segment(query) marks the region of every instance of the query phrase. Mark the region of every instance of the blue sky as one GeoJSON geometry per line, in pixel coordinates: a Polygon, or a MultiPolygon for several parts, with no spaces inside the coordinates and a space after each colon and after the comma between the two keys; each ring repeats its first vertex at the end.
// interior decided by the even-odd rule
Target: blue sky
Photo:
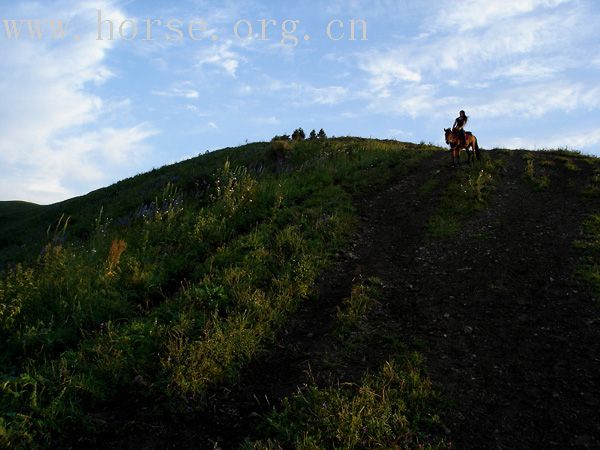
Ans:
{"type": "Polygon", "coordinates": [[[483,148],[573,148],[600,155],[600,3],[594,0],[430,0],[230,1],[211,2],[203,0],[171,1],[58,0],[1,2],[0,9],[0,98],[4,99],[0,115],[0,199],[51,203],[75,196],[139,173],[211,150],[270,138],[301,126],[306,130],[324,128],[329,135],[351,135],[443,144],[443,128],[450,125],[461,108],[471,117],[468,128],[476,133],[483,148]],[[22,24],[20,39],[8,38],[5,20],[31,20],[40,19],[41,39],[29,36],[27,21],[22,24]],[[282,21],[298,20],[295,47],[290,37],[282,43],[282,21]],[[362,40],[362,29],[357,21],[356,40],[349,40],[351,19],[367,22],[367,40],[362,40]],[[103,23],[102,40],[98,40],[98,12],[113,23],[113,40],[109,40],[109,23],[103,23]],[[51,20],[64,22],[64,37],[51,38],[51,20]],[[277,20],[276,27],[269,23],[263,41],[260,20],[277,20]],[[148,40],[146,19],[161,20],[152,25],[152,40],[148,40]],[[182,36],[166,27],[170,19],[180,20],[171,24],[182,36]],[[254,35],[247,39],[249,21],[254,35]],[[132,22],[139,30],[134,39],[132,22]]]}

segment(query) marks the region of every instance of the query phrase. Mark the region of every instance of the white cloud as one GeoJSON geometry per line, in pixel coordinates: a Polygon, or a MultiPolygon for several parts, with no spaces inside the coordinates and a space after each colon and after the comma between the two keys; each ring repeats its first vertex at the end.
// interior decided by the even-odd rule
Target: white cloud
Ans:
{"type": "Polygon", "coordinates": [[[571,0],[457,0],[449,2],[445,2],[437,16],[435,22],[438,27],[452,30],[462,32],[478,28],[486,27],[492,24],[529,13],[541,8],[554,8],[571,0]]]}
{"type": "Polygon", "coordinates": [[[455,113],[464,99],[450,95],[442,95],[437,87],[433,85],[421,84],[410,88],[401,90],[396,92],[392,95],[386,96],[373,97],[367,92],[363,93],[363,97],[369,102],[369,109],[381,113],[389,113],[400,116],[415,118],[425,116],[430,118],[447,116],[455,113]]]}
{"type": "MultiPolygon", "coordinates": [[[[584,18],[576,9],[572,11],[532,16],[516,17],[509,21],[494,23],[482,30],[470,30],[464,33],[444,32],[433,34],[425,40],[417,40],[406,45],[398,56],[402,58],[402,63],[408,61],[419,70],[428,72],[429,75],[439,75],[446,71],[460,72],[469,78],[478,79],[489,69],[500,70],[515,63],[515,58],[523,59],[537,56],[559,65],[554,67],[554,71],[558,72],[564,69],[562,63],[570,60],[572,49],[571,43],[581,35],[584,18]]],[[[505,77],[510,78],[510,73],[505,73],[505,77]]]]}
{"type": "Polygon", "coordinates": [[[539,117],[553,111],[569,112],[579,108],[594,109],[600,106],[600,88],[589,88],[581,84],[563,83],[558,82],[550,84],[538,84],[505,90],[500,93],[494,95],[486,101],[482,101],[479,105],[473,100],[471,107],[480,118],[491,118],[503,116],[509,116],[526,118],[539,117]]]}
{"type": "Polygon", "coordinates": [[[32,151],[12,166],[10,172],[1,179],[0,186],[0,197],[7,199],[23,199],[44,204],[51,203],[83,193],[76,189],[84,185],[90,190],[104,186],[108,182],[118,181],[113,177],[115,172],[125,176],[130,170],[132,164],[141,162],[141,158],[149,150],[143,141],[158,132],[145,124],[130,128],[106,128],[54,141],[47,146],[32,151]],[[112,168],[112,173],[107,173],[107,167],[112,168]]]}
{"type": "Polygon", "coordinates": [[[286,83],[280,80],[272,79],[268,79],[262,91],[282,95],[286,97],[286,101],[290,101],[293,105],[298,106],[323,105],[335,105],[348,100],[351,96],[350,90],[346,87],[333,85],[329,86],[317,87],[307,84],[294,82],[286,83]]]}
{"type": "MultiPolygon", "coordinates": [[[[73,156],[84,156],[85,158],[74,159],[74,164],[78,164],[83,167],[87,161],[100,160],[116,165],[127,164],[139,159],[147,148],[142,144],[146,139],[159,133],[148,124],[144,123],[131,128],[116,128],[108,127],[53,142],[55,146],[64,150],[58,154],[66,159],[60,166],[70,166],[68,160],[73,156]]],[[[73,177],[81,177],[81,173],[73,173],[73,177]]],[[[84,175],[83,180],[88,179],[84,175]]]]}
{"type": "Polygon", "coordinates": [[[256,117],[252,118],[252,122],[259,125],[277,125],[281,123],[281,122],[277,117],[273,116],[270,116],[266,117],[256,117]]]}
{"type": "Polygon", "coordinates": [[[61,1],[49,3],[19,3],[2,9],[2,17],[60,17],[77,27],[81,40],[65,39],[58,42],[47,39],[40,40],[0,41],[0,67],[3,77],[0,87],[0,96],[6,106],[0,113],[0,163],[3,167],[3,176],[0,185],[0,199],[20,199],[45,203],[57,201],[82,193],[79,189],[85,189],[86,182],[100,182],[109,180],[115,164],[132,163],[129,159],[142,145],[145,139],[156,132],[147,124],[130,127],[112,127],[105,124],[120,112],[130,108],[130,99],[104,99],[93,93],[96,87],[110,79],[114,75],[104,60],[116,42],[96,40],[96,9],[110,11],[114,20],[124,19],[125,15],[108,0],[99,0],[82,5],[74,1],[61,1]],[[85,131],[94,125],[101,131],[94,132],[85,131]]]}
{"type": "Polygon", "coordinates": [[[487,92],[483,96],[479,91],[465,92],[459,96],[442,92],[440,88],[433,85],[421,85],[399,92],[389,97],[368,98],[371,110],[391,112],[396,115],[415,118],[426,116],[432,118],[452,117],[460,109],[464,109],[479,119],[492,119],[502,117],[508,117],[524,119],[540,117],[546,114],[557,111],[568,112],[583,108],[589,110],[600,108],[600,87],[591,87],[581,83],[554,82],[547,84],[535,84],[506,88],[496,92],[487,92]]]}
{"type": "Polygon", "coordinates": [[[197,55],[197,67],[202,69],[206,66],[215,66],[224,71],[232,77],[236,77],[237,70],[241,62],[246,59],[236,52],[232,50],[233,41],[229,40],[221,44],[214,44],[210,47],[203,50],[197,55]]]}
{"type": "Polygon", "coordinates": [[[461,34],[441,32],[419,39],[404,42],[392,50],[365,53],[359,56],[357,66],[368,75],[369,94],[385,98],[414,89],[418,84],[439,84],[450,83],[472,87],[482,86],[490,79],[502,79],[524,81],[545,78],[572,66],[571,58],[553,56],[545,67],[542,62],[549,52],[556,54],[561,42],[569,39],[574,33],[578,17],[567,16],[529,17],[507,23],[497,24],[482,32],[470,32],[461,34]],[[531,55],[540,55],[537,60],[531,55]]]}
{"type": "Polygon", "coordinates": [[[598,85],[585,79],[579,80],[567,72],[579,69],[589,70],[588,60],[580,43],[593,38],[598,20],[570,0],[479,1],[465,0],[444,4],[430,32],[415,39],[402,39],[398,45],[387,50],[369,51],[346,63],[356,65],[366,76],[368,87],[360,94],[372,111],[410,117],[438,117],[454,114],[460,109],[468,109],[479,117],[493,118],[505,115],[522,118],[540,117],[552,111],[567,112],[583,108],[593,110],[600,107],[598,85]],[[569,4],[569,8],[558,7],[569,4]]]}
{"type": "Polygon", "coordinates": [[[303,89],[306,95],[306,101],[311,104],[332,105],[337,104],[345,100],[348,94],[348,89],[344,87],[338,86],[321,87],[321,88],[308,86],[303,89]]]}
{"type": "Polygon", "coordinates": [[[190,81],[184,81],[170,86],[167,90],[153,90],[152,92],[154,95],[168,97],[178,97],[188,99],[197,99],[200,95],[198,91],[194,88],[194,84],[190,81]]]}
{"type": "Polygon", "coordinates": [[[560,72],[562,68],[566,67],[570,64],[563,60],[541,59],[537,60],[526,58],[522,60],[517,61],[513,64],[507,64],[506,66],[495,69],[488,77],[494,79],[510,78],[516,80],[528,81],[529,80],[541,80],[550,78],[560,72]]]}
{"type": "Polygon", "coordinates": [[[377,17],[404,16],[408,14],[412,15],[416,12],[423,9],[429,9],[430,5],[434,7],[440,1],[430,0],[424,2],[412,0],[329,0],[323,10],[325,16],[329,18],[333,15],[351,14],[356,17],[377,17]]]}
{"type": "Polygon", "coordinates": [[[407,131],[400,129],[391,129],[387,131],[389,135],[390,136],[394,138],[411,138],[415,135],[414,134],[413,132],[407,131]]]}
{"type": "Polygon", "coordinates": [[[385,53],[371,53],[362,56],[359,65],[361,69],[369,74],[369,82],[372,90],[379,96],[386,97],[390,95],[389,88],[407,82],[412,82],[417,83],[421,81],[422,77],[418,70],[408,68],[402,55],[395,52],[385,53]]]}
{"type": "Polygon", "coordinates": [[[505,139],[501,138],[494,140],[491,145],[497,148],[520,149],[532,149],[536,150],[547,149],[555,149],[566,148],[570,150],[579,150],[589,148],[600,145],[600,130],[596,129],[589,129],[576,132],[553,134],[547,137],[518,137],[505,139]]]}

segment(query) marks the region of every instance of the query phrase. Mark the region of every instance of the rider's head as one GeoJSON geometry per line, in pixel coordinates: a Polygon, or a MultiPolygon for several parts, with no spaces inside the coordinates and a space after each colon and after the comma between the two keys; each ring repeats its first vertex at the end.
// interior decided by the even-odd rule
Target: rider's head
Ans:
{"type": "Polygon", "coordinates": [[[464,110],[461,110],[459,114],[460,114],[461,117],[464,117],[466,115],[464,110]]]}

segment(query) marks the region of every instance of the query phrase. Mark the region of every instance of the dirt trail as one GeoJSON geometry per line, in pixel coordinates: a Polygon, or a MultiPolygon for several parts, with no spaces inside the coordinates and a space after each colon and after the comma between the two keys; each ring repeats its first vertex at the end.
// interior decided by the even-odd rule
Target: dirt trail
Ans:
{"type": "Polygon", "coordinates": [[[504,178],[499,182],[488,209],[467,222],[457,238],[444,242],[431,242],[419,248],[411,263],[399,277],[391,268],[385,274],[392,286],[388,293],[387,305],[394,316],[403,318],[404,326],[400,331],[407,342],[417,344],[426,357],[430,375],[454,406],[446,420],[455,448],[539,449],[600,448],[600,311],[586,291],[573,280],[577,261],[573,241],[578,238],[586,212],[599,207],[579,194],[592,170],[581,161],[579,172],[568,171],[557,159],[549,190],[535,193],[522,177],[525,166],[521,153],[510,153],[504,178]]]}

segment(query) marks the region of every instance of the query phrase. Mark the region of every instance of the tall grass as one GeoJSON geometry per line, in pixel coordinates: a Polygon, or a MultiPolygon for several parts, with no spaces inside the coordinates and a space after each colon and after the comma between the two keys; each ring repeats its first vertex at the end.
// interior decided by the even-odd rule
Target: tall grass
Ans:
{"type": "Polygon", "coordinates": [[[344,300],[341,306],[337,310],[337,335],[343,336],[358,326],[365,319],[366,315],[369,311],[377,302],[376,298],[379,296],[381,287],[383,283],[379,278],[372,277],[353,286],[350,297],[344,300]]]}
{"type": "Polygon", "coordinates": [[[532,186],[536,191],[540,191],[544,190],[548,188],[550,184],[550,179],[546,174],[542,173],[536,169],[534,159],[531,154],[527,154],[525,160],[526,164],[524,173],[524,177],[532,186]]]}

